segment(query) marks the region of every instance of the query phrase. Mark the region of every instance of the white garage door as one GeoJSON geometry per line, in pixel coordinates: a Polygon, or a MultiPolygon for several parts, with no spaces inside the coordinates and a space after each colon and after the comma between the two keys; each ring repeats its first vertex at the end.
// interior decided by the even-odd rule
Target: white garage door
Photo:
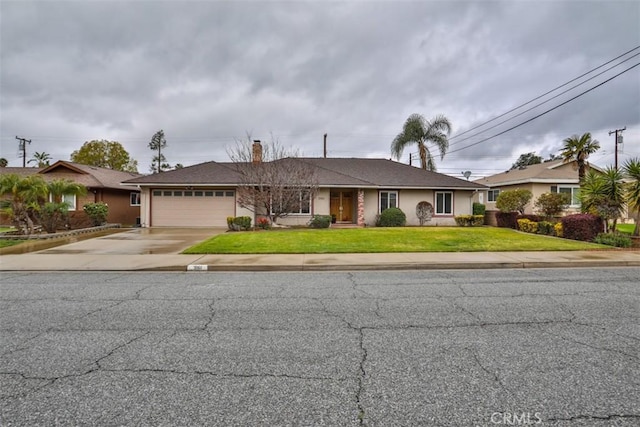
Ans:
{"type": "Polygon", "coordinates": [[[235,215],[235,191],[231,190],[183,190],[160,189],[152,191],[151,210],[151,226],[189,227],[227,226],[226,217],[235,215]]]}

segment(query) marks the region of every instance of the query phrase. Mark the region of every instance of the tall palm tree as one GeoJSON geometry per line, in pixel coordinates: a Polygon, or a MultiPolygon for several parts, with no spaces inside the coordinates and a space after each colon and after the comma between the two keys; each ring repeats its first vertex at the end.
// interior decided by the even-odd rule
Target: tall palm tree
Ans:
{"type": "Polygon", "coordinates": [[[637,157],[626,161],[623,167],[623,171],[628,181],[625,185],[625,199],[627,203],[628,209],[636,211],[636,222],[633,235],[637,236],[640,235],[640,162],[640,158],[637,157]]]}
{"type": "Polygon", "coordinates": [[[429,121],[419,114],[411,114],[403,125],[403,130],[393,140],[391,146],[391,153],[399,160],[406,146],[413,144],[417,144],[418,148],[422,169],[432,171],[436,171],[436,167],[434,159],[429,149],[426,144],[429,142],[434,143],[438,148],[440,152],[441,161],[442,160],[448,148],[449,144],[448,138],[451,132],[452,127],[450,121],[443,115],[438,115],[429,121]]]}
{"type": "Polygon", "coordinates": [[[51,156],[48,153],[44,152],[35,152],[32,159],[31,159],[26,163],[37,163],[37,167],[40,168],[44,168],[50,165],[51,156]]]}
{"type": "Polygon", "coordinates": [[[586,174],[586,161],[590,154],[594,153],[601,147],[597,140],[591,138],[591,134],[588,132],[581,135],[583,136],[574,135],[564,140],[564,144],[561,150],[562,160],[566,163],[576,160],[578,167],[579,182],[582,183],[586,174]]]}

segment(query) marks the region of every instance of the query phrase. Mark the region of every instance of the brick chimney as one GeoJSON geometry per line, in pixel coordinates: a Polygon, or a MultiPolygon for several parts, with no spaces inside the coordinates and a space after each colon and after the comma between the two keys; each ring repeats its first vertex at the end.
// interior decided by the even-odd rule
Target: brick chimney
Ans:
{"type": "Polygon", "coordinates": [[[254,140],[252,147],[252,162],[255,163],[262,163],[262,148],[260,140],[254,140]]]}

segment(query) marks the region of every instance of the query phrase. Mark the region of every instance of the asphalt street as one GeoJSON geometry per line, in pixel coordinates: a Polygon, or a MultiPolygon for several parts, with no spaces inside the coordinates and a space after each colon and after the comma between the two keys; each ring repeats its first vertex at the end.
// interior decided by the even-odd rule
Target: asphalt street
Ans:
{"type": "Polygon", "coordinates": [[[4,272],[0,278],[0,426],[61,425],[203,425],[454,426],[536,425],[549,426],[640,426],[640,267],[588,269],[507,269],[493,270],[215,273],[211,272],[84,272],[62,273],[4,272]]]}

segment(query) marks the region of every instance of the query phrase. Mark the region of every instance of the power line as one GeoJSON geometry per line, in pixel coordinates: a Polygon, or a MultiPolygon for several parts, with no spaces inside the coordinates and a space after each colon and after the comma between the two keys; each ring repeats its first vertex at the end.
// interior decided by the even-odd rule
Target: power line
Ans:
{"type": "Polygon", "coordinates": [[[603,85],[625,73],[638,66],[640,63],[638,63],[617,74],[610,78],[587,90],[554,107],[543,112],[525,121],[503,131],[491,136],[476,142],[454,150],[448,152],[448,154],[454,153],[479,144],[511,131],[540,117],[565,105],[570,102],[603,85]]]}
{"type": "MultiPolygon", "coordinates": [[[[593,76],[586,80],[563,91],[552,97],[529,108],[525,110],[482,131],[473,135],[464,138],[449,145],[454,145],[472,138],[478,135],[483,132],[493,129],[509,121],[521,116],[526,113],[559,97],[588,82],[596,78],[627,61],[635,57],[640,55],[640,53],[637,53],[624,61],[609,68],[593,76]]],[[[503,115],[497,117],[505,116],[503,115]]],[[[539,97],[535,99],[539,99],[539,97]]]]}
{"type": "MultiPolygon", "coordinates": [[[[512,109],[489,120],[471,128],[465,131],[450,138],[451,139],[456,138],[494,121],[539,99],[571,83],[593,72],[598,69],[603,67],[616,60],[640,48],[640,46],[636,46],[628,51],[592,69],[569,81],[546,92],[541,95],[526,102],[512,109]]],[[[623,63],[627,61],[632,58],[627,58],[626,60],[610,68],[610,69],[623,63]]]]}

